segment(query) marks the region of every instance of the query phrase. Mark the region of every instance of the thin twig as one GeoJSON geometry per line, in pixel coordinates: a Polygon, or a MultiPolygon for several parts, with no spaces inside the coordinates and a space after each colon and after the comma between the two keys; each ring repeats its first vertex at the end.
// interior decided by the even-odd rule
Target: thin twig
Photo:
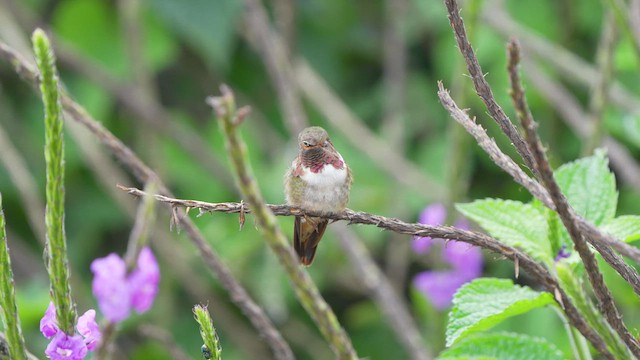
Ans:
{"type": "Polygon", "coordinates": [[[640,345],[629,332],[622,320],[609,289],[607,288],[594,255],[591,251],[572,210],[555,179],[541,142],[536,132],[537,124],[530,113],[519,77],[517,68],[519,63],[520,55],[519,44],[512,40],[509,44],[509,73],[511,81],[511,95],[522,125],[525,131],[525,135],[528,146],[532,153],[539,178],[546,187],[559,215],[573,242],[574,246],[581,258],[586,270],[588,278],[593,288],[601,310],[607,321],[618,333],[627,346],[636,357],[640,356],[640,345]]]}
{"type": "MultiPolygon", "coordinates": [[[[472,120],[468,116],[465,112],[458,108],[457,106],[441,83],[439,83],[439,90],[438,95],[442,104],[450,113],[455,120],[459,122],[475,137],[479,144],[501,168],[509,173],[518,182],[527,179],[531,187],[524,187],[531,193],[542,201],[545,205],[549,206],[547,202],[552,202],[548,194],[544,188],[538,183],[529,178],[509,157],[500,151],[494,141],[490,139],[484,130],[472,120]]],[[[574,326],[579,329],[582,334],[605,356],[610,359],[614,359],[604,343],[599,343],[603,340],[598,334],[587,334],[575,325],[566,307],[565,312],[574,326]]],[[[518,259],[518,266],[525,268],[522,263],[518,259]]],[[[562,305],[566,306],[563,297],[562,305]]]]}
{"type": "MultiPolygon", "coordinates": [[[[531,158],[529,149],[515,127],[497,104],[488,84],[482,75],[480,67],[466,35],[463,22],[460,16],[456,0],[445,0],[449,14],[449,18],[462,54],[468,65],[469,71],[472,76],[478,94],[488,107],[490,114],[503,130],[516,146],[519,152],[531,170],[540,178],[535,167],[536,163],[529,163],[531,158]]],[[[589,234],[587,240],[592,243],[605,259],[633,288],[636,293],[640,295],[640,277],[635,269],[629,266],[612,252],[609,246],[625,251],[624,256],[636,256],[639,252],[603,233],[576,214],[573,210],[568,209],[580,227],[587,229],[589,234]]],[[[528,189],[534,196],[538,198],[550,209],[555,210],[555,202],[551,201],[548,193],[544,196],[546,191],[542,186],[530,178],[517,166],[511,167],[506,171],[510,174],[517,174],[514,179],[528,189]],[[526,182],[531,187],[526,187],[526,182]]],[[[453,115],[457,107],[440,85],[441,100],[453,115]],[[442,95],[449,97],[446,105],[442,95]]],[[[465,113],[457,110],[457,115],[463,123],[471,123],[465,113]]],[[[498,151],[492,158],[506,159],[509,164],[514,162],[505,155],[498,151]]],[[[476,127],[479,133],[484,133],[484,129],[476,127]]]]}
{"type": "MultiPolygon", "coordinates": [[[[456,121],[463,125],[468,132],[474,137],[479,145],[490,157],[493,161],[546,206],[554,211],[555,205],[551,200],[546,189],[537,182],[529,177],[511,158],[502,152],[482,127],[469,118],[467,114],[457,106],[440,82],[438,94],[443,105],[456,121]]],[[[630,284],[636,293],[640,295],[640,278],[635,270],[627,264],[607,247],[614,248],[622,254],[640,263],[640,251],[636,248],[601,232],[591,224],[579,216],[574,214],[581,230],[589,235],[588,240],[602,255],[605,260],[630,284]]]]}
{"type": "Polygon", "coordinates": [[[454,33],[459,49],[467,64],[467,68],[472,80],[477,93],[484,103],[489,113],[512,143],[521,157],[529,168],[535,172],[533,159],[527,148],[526,144],[518,132],[518,130],[495,100],[494,96],[476,57],[473,49],[468,39],[463,21],[460,15],[460,10],[456,0],[444,0],[445,4],[447,8],[449,21],[454,33]]]}
{"type": "MultiPolygon", "coordinates": [[[[588,63],[566,49],[550,42],[528,30],[513,20],[505,10],[495,1],[487,1],[482,17],[487,24],[496,30],[504,37],[508,39],[513,37],[519,39],[523,48],[545,60],[557,70],[559,75],[571,82],[590,88],[596,83],[598,70],[592,65],[588,63]]],[[[613,82],[610,87],[608,95],[612,103],[622,107],[632,113],[640,113],[640,99],[619,82],[613,82]]]]}
{"type": "MultiPolygon", "coordinates": [[[[246,145],[238,134],[238,129],[249,112],[247,107],[236,109],[234,96],[230,89],[223,84],[220,97],[209,97],[207,101],[212,107],[217,115],[220,126],[225,135],[228,155],[237,180],[237,184],[248,205],[253,209],[255,221],[267,244],[276,256],[289,278],[295,293],[301,304],[316,324],[325,339],[331,346],[338,359],[358,359],[357,355],[349,337],[338,321],[337,317],[322,296],[307,272],[302,269],[299,262],[276,220],[274,215],[265,204],[261,193],[247,161],[246,145]]],[[[244,214],[244,205],[240,209],[244,214]]]]}
{"type": "MultiPolygon", "coordinates": [[[[228,291],[233,302],[241,309],[271,348],[276,358],[281,359],[293,359],[293,354],[289,346],[275,327],[262,308],[253,301],[246,290],[235,278],[229,269],[222,261],[210,246],[202,234],[188,217],[178,216],[180,224],[199,251],[200,255],[207,266],[218,278],[224,288],[228,291]]],[[[138,180],[143,183],[152,178],[158,178],[157,174],[150,168],[130,149],[92,117],[80,106],[63,93],[61,96],[62,106],[72,119],[87,127],[98,140],[113,153],[124,166],[128,168],[138,180]]],[[[35,87],[40,82],[31,64],[4,43],[0,42],[0,58],[7,60],[12,64],[16,73],[24,80],[35,87]]],[[[171,193],[163,183],[159,182],[158,187],[159,192],[170,196],[171,193]]]]}
{"type": "MultiPolygon", "coordinates": [[[[588,115],[583,111],[575,98],[560,84],[552,79],[542,71],[539,68],[536,64],[523,58],[523,65],[532,84],[539,89],[540,94],[549,101],[556,110],[560,113],[563,118],[579,135],[588,136],[588,129],[579,125],[584,122],[588,115]]],[[[603,142],[608,149],[612,160],[612,165],[623,178],[634,177],[635,169],[640,173],[640,169],[635,161],[628,152],[626,148],[614,140],[607,136],[603,142]],[[616,163],[615,159],[619,159],[616,163]]],[[[636,263],[640,263],[640,249],[623,242],[608,238],[603,239],[607,244],[623,255],[633,259],[636,263]]],[[[581,218],[580,225],[581,227],[591,232],[595,232],[593,226],[581,218]]],[[[638,185],[640,189],[640,177],[633,179],[638,185]]]]}
{"type": "MultiPolygon", "coordinates": [[[[525,253],[518,249],[502,243],[495,239],[483,233],[468,231],[448,226],[433,226],[417,223],[407,223],[398,219],[362,212],[358,212],[348,209],[340,213],[327,213],[308,211],[286,205],[275,205],[265,204],[276,216],[303,216],[322,217],[327,219],[347,221],[348,224],[359,224],[370,225],[397,233],[421,237],[430,237],[457,240],[486,249],[513,261],[517,261],[521,269],[525,271],[548,291],[556,296],[556,300],[563,308],[573,326],[577,328],[593,345],[600,352],[609,359],[613,359],[601,337],[590,327],[569,298],[546,268],[525,253]]],[[[158,201],[177,207],[200,210],[202,212],[213,212],[238,213],[243,209],[248,214],[251,210],[241,203],[209,203],[200,201],[177,199],[157,194],[153,197],[158,201]]],[[[148,195],[143,191],[135,188],[119,186],[122,190],[139,197],[148,195]]]]}

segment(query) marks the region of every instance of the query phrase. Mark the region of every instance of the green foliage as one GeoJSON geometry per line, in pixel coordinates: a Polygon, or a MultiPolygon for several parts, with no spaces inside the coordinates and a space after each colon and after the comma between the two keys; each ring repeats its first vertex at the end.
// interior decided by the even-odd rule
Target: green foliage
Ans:
{"type": "Polygon", "coordinates": [[[455,295],[453,301],[453,307],[449,315],[449,321],[446,332],[447,340],[447,347],[469,335],[492,327],[506,319],[555,302],[549,293],[535,291],[527,287],[523,287],[513,284],[511,280],[491,278],[479,278],[461,287],[455,295]]]}
{"type": "Polygon", "coordinates": [[[560,284],[572,301],[576,307],[585,318],[589,325],[600,334],[610,350],[614,354],[616,359],[633,359],[633,357],[617,334],[609,325],[595,306],[586,293],[582,277],[576,275],[575,271],[569,263],[565,262],[560,262],[556,267],[557,277],[560,284]]]}
{"type": "Polygon", "coordinates": [[[572,207],[587,220],[598,226],[612,219],[615,215],[618,197],[615,184],[615,178],[609,169],[605,150],[597,150],[594,156],[586,157],[563,165],[554,172],[555,179],[572,207]]]}
{"type": "Polygon", "coordinates": [[[601,227],[601,230],[610,234],[622,241],[628,242],[632,242],[640,239],[640,216],[636,215],[623,215],[610,220],[601,227]]]}
{"type": "Polygon", "coordinates": [[[5,219],[2,204],[2,196],[0,192],[0,313],[6,334],[8,346],[9,358],[17,360],[21,360],[26,359],[25,345],[17,309],[13,273],[6,235],[5,224],[5,219]]]}
{"type": "Polygon", "coordinates": [[[520,334],[506,333],[497,333],[495,334],[482,334],[473,336],[466,339],[462,340],[454,346],[441,353],[438,357],[439,360],[485,359],[500,360],[536,360],[540,359],[551,360],[560,360],[565,358],[561,352],[551,343],[543,339],[520,334]]]}
{"type": "Polygon", "coordinates": [[[548,229],[544,215],[539,209],[531,205],[509,200],[493,199],[485,199],[466,204],[457,204],[456,208],[465,216],[475,221],[494,237],[508,245],[520,247],[536,259],[545,263],[549,266],[553,263],[553,257],[548,239],[548,229]]]}
{"type": "Polygon", "coordinates": [[[36,29],[33,34],[32,41],[41,78],[40,88],[45,109],[45,149],[46,171],[46,212],[45,219],[47,231],[47,263],[51,287],[52,299],[56,308],[56,316],[60,329],[69,334],[73,334],[76,316],[75,308],[71,295],[67,254],[67,247],[64,229],[64,155],[63,123],[55,58],[46,34],[40,29],[36,29]]]}

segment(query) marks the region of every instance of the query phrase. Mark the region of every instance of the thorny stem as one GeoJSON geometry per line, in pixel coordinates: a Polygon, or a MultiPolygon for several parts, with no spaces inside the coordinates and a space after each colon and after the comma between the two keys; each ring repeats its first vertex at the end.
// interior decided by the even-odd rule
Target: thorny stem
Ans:
{"type": "Polygon", "coordinates": [[[246,144],[238,135],[238,128],[249,111],[247,107],[236,110],[233,95],[228,87],[221,86],[222,97],[208,97],[208,102],[214,109],[226,138],[227,151],[237,180],[237,185],[253,212],[258,226],[264,236],[267,243],[279,259],[291,281],[295,292],[302,305],[316,323],[324,337],[329,343],[338,358],[343,359],[358,359],[356,353],[347,334],[341,326],[332,310],[320,294],[316,286],[307,273],[302,269],[287,240],[279,226],[274,215],[266,205],[247,161],[246,144]]]}
{"type": "Polygon", "coordinates": [[[640,357],[640,345],[631,335],[622,321],[611,294],[605,283],[594,255],[591,251],[585,238],[585,234],[580,231],[575,215],[554,178],[553,173],[540,140],[536,132],[537,126],[529,110],[519,78],[517,71],[517,65],[519,61],[519,45],[513,40],[509,45],[510,61],[510,74],[512,81],[512,97],[519,115],[520,120],[525,131],[526,141],[535,161],[534,166],[539,178],[547,189],[559,215],[573,242],[575,247],[583,262],[590,282],[597,297],[600,308],[608,322],[617,332],[635,356],[640,357]]]}
{"type": "MultiPolygon", "coordinates": [[[[340,213],[323,213],[303,210],[285,205],[266,205],[276,216],[304,216],[321,217],[332,220],[341,220],[346,221],[350,224],[358,224],[371,225],[398,233],[420,237],[430,237],[457,240],[489,250],[515,262],[549,292],[553,294],[572,324],[608,359],[613,359],[600,335],[593,330],[555,279],[546,268],[521,250],[502,243],[495,239],[483,233],[469,231],[447,226],[433,226],[416,223],[407,223],[398,219],[362,212],[358,212],[348,209],[340,213]]],[[[182,207],[188,209],[198,209],[201,214],[209,212],[242,213],[240,212],[250,213],[243,203],[210,203],[193,200],[185,200],[172,198],[161,195],[155,195],[154,198],[158,201],[169,204],[174,207],[182,207]]],[[[120,186],[119,188],[135,196],[144,196],[147,194],[139,189],[120,186]]]]}

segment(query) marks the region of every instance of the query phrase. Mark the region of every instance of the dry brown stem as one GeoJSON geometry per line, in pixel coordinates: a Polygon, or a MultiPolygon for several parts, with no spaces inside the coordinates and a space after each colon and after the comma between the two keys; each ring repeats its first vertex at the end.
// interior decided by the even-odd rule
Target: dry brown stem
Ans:
{"type": "Polygon", "coordinates": [[[630,333],[624,324],[610,292],[605,283],[594,255],[591,251],[586,240],[587,236],[579,227],[575,214],[554,178],[552,169],[547,159],[543,146],[537,133],[537,125],[529,109],[519,77],[518,68],[520,57],[520,49],[517,41],[511,41],[508,46],[509,52],[509,74],[511,81],[511,95],[520,120],[525,133],[526,141],[535,161],[534,165],[539,178],[545,186],[565,227],[568,231],[576,249],[581,258],[586,270],[588,278],[594,290],[600,308],[606,320],[619,335],[636,357],[640,356],[640,346],[630,333]]]}

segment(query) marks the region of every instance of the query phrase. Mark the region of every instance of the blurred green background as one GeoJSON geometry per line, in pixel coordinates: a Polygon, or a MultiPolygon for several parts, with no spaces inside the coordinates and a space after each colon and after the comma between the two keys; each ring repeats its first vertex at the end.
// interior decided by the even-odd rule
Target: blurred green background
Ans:
{"type": "MultiPolygon", "coordinates": [[[[61,78],[72,97],[153,167],[178,197],[214,202],[240,201],[227,165],[221,133],[204,99],[225,82],[234,89],[239,104],[252,106],[253,111],[242,127],[254,172],[268,203],[283,203],[282,177],[296,153],[296,128],[287,119],[260,46],[253,43],[246,15],[249,1],[165,0],[1,0],[0,5],[0,38],[32,60],[28,39],[35,26],[43,26],[53,35],[61,78]]],[[[436,201],[459,202],[488,197],[528,200],[531,196],[494,165],[439,105],[436,81],[442,80],[460,106],[469,109],[504,151],[515,158],[515,151],[501,134],[474,93],[448,23],[444,5],[438,0],[341,1],[265,0],[272,27],[282,35],[293,59],[305,59],[333,92],[354,113],[366,132],[344,131],[349,123],[325,103],[317,104],[318,92],[300,96],[307,123],[326,127],[334,143],[352,169],[355,178],[349,208],[414,221],[425,206],[436,201]],[[411,171],[383,160],[385,151],[406,159],[411,171]],[[412,187],[399,180],[411,176],[412,187]]],[[[49,300],[47,278],[42,260],[44,177],[42,104],[36,93],[18,78],[5,60],[0,65],[0,183],[17,286],[18,303],[29,349],[40,355],[47,343],[37,328],[49,300]]],[[[173,342],[191,358],[199,358],[201,341],[190,308],[197,303],[208,304],[220,335],[225,359],[270,359],[271,352],[204,265],[186,235],[169,231],[169,213],[162,207],[152,242],[163,271],[160,293],[151,312],[126,320],[119,335],[117,359],[172,359],[165,346],[173,342]],[[161,329],[169,341],[161,341],[147,333],[161,329]]],[[[66,229],[72,269],[72,290],[80,312],[95,306],[90,287],[90,262],[111,252],[124,253],[137,201],[117,191],[116,183],[141,187],[92,135],[69,121],[66,128],[66,229]]],[[[504,33],[497,29],[509,19],[531,35],[563,48],[597,69],[597,56],[606,8],[601,0],[465,1],[461,6],[478,57],[499,103],[513,119],[514,112],[509,98],[504,33]]],[[[219,214],[194,217],[195,222],[235,275],[266,310],[301,359],[333,358],[331,351],[296,300],[284,274],[258,234],[250,215],[242,232],[235,215],[219,214]]],[[[397,359],[409,357],[369,293],[333,232],[327,232],[309,272],[353,340],[359,356],[374,359],[397,359]]],[[[427,256],[412,254],[409,237],[362,226],[351,227],[407,304],[433,354],[442,350],[446,314],[436,311],[411,285],[412,276],[421,271],[446,267],[433,253],[427,256]]],[[[587,141],[580,139],[524,72],[529,102],[554,167],[584,155],[587,141]]],[[[640,115],[612,101],[606,103],[602,115],[606,131],[636,157],[640,159],[640,115]]],[[[551,309],[540,309],[502,324],[497,328],[546,337],[569,355],[569,344],[559,319],[551,309]]],[[[548,76],[571,93],[587,113],[591,108],[593,88],[552,64],[559,53],[541,54],[524,46],[525,57],[542,66],[548,76]]],[[[612,76],[638,100],[640,74],[632,40],[622,32],[612,54],[612,76]]],[[[630,328],[638,328],[640,303],[621,279],[604,266],[608,281],[630,328]]],[[[618,177],[620,204],[618,214],[640,214],[640,189],[618,177]]],[[[486,253],[484,276],[514,278],[513,264],[486,253]]],[[[289,237],[292,233],[293,218],[278,219],[289,237]]],[[[522,273],[517,282],[537,287],[522,273]]],[[[296,76],[296,61],[286,68],[296,76]]]]}

